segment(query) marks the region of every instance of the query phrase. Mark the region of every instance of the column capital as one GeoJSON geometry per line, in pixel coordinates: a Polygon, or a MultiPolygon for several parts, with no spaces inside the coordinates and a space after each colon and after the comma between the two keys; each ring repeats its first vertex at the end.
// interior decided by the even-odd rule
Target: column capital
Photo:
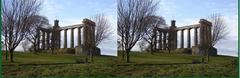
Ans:
{"type": "Polygon", "coordinates": [[[197,29],[201,27],[196,27],[193,29],[197,29]]]}
{"type": "Polygon", "coordinates": [[[209,26],[212,26],[212,23],[209,21],[205,19],[200,19],[199,23],[202,24],[209,26]]]}
{"type": "Polygon", "coordinates": [[[59,20],[54,20],[54,24],[53,29],[56,30],[54,29],[59,29],[60,28],[59,25],[59,20]]]}
{"type": "Polygon", "coordinates": [[[172,26],[176,27],[175,22],[176,24],[176,20],[171,20],[171,26],[172,26]]]}
{"type": "Polygon", "coordinates": [[[85,18],[85,20],[84,18],[82,22],[86,25],[91,26],[95,26],[95,22],[94,22],[89,19],[85,18]]]}
{"type": "Polygon", "coordinates": [[[187,29],[182,29],[179,31],[183,31],[187,29]]]}

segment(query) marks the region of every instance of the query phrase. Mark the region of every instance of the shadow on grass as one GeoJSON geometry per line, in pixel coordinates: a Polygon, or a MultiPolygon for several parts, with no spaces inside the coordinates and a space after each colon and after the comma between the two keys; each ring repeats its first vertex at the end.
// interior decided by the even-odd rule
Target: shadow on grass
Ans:
{"type": "Polygon", "coordinates": [[[16,64],[2,65],[3,66],[17,66],[15,65],[21,66],[32,65],[36,65],[34,66],[39,65],[61,65],[74,64],[91,64],[89,63],[82,62],[80,63],[53,63],[39,64],[16,64]]]}
{"type": "Polygon", "coordinates": [[[191,65],[196,64],[207,64],[205,63],[173,63],[159,64],[137,64],[131,63],[127,63],[125,64],[119,64],[116,66],[146,66],[159,65],[182,65],[193,64],[191,65]]]}

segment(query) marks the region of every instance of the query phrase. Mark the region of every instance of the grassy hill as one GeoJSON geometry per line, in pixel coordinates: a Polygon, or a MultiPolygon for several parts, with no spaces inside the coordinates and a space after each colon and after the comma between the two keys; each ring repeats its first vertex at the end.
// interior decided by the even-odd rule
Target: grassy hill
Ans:
{"type": "Polygon", "coordinates": [[[193,61],[201,61],[202,56],[196,56],[180,54],[156,53],[152,55],[148,53],[144,53],[134,52],[130,53],[131,64],[121,60],[121,53],[118,53],[119,57],[111,56],[94,56],[94,63],[86,64],[79,63],[76,61],[83,61],[85,57],[81,56],[77,56],[69,54],[59,54],[55,55],[44,53],[40,53],[37,55],[30,53],[16,53],[15,51],[14,56],[15,63],[10,63],[5,61],[4,57],[2,57],[3,63],[3,72],[2,72],[4,76],[34,76],[32,77],[39,76],[57,76],[61,77],[68,76],[66,77],[73,76],[86,76],[103,77],[108,76],[112,77],[119,76],[123,77],[127,76],[140,77],[146,77],[169,76],[208,76],[212,76],[237,77],[238,73],[237,68],[237,58],[228,56],[210,56],[210,62],[206,64],[193,64],[193,61]]]}

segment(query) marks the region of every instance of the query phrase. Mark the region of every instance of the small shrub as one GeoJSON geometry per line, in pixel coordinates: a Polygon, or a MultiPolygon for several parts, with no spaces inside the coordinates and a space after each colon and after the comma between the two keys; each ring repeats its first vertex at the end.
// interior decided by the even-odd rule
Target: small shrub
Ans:
{"type": "Polygon", "coordinates": [[[176,49],[174,52],[178,53],[191,54],[192,54],[192,50],[188,48],[178,48],[180,49],[176,49]]]}
{"type": "Polygon", "coordinates": [[[58,52],[60,53],[64,53],[75,54],[75,48],[62,48],[61,50],[60,48],[58,52]]]}
{"type": "Polygon", "coordinates": [[[235,59],[233,60],[231,60],[231,65],[237,65],[238,63],[239,62],[235,59]]]}
{"type": "Polygon", "coordinates": [[[198,64],[202,62],[196,59],[194,59],[193,61],[192,59],[192,64],[198,64]]]}
{"type": "Polygon", "coordinates": [[[82,59],[76,59],[76,63],[84,63],[86,62],[82,59]]]}

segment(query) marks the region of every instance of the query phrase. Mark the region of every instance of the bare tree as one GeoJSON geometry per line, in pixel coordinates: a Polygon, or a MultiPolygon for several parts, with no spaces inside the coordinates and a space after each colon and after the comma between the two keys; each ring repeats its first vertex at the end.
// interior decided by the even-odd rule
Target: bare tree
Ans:
{"type": "Polygon", "coordinates": [[[110,30],[110,26],[109,22],[106,17],[106,16],[103,15],[103,14],[99,14],[97,15],[93,18],[93,22],[94,21],[96,25],[95,37],[96,47],[98,45],[103,41],[107,39],[111,36],[112,31],[110,30]]]}
{"type": "Polygon", "coordinates": [[[150,16],[146,19],[148,19],[148,23],[149,23],[146,29],[145,35],[143,37],[144,40],[149,44],[150,52],[152,55],[153,53],[154,52],[156,48],[153,47],[157,47],[154,45],[158,42],[156,41],[157,35],[156,37],[157,34],[155,28],[162,28],[166,27],[166,23],[164,19],[162,17],[156,16],[150,16]]]}
{"type": "Polygon", "coordinates": [[[2,50],[5,49],[5,59],[7,62],[8,58],[8,51],[9,53],[6,40],[5,38],[7,37],[2,37],[3,39],[4,40],[2,46],[3,44],[2,50]]]}
{"type": "Polygon", "coordinates": [[[142,40],[138,42],[139,47],[141,51],[141,52],[146,51],[148,46],[146,41],[144,40],[142,40]]]}
{"type": "MultiPolygon", "coordinates": [[[[120,37],[119,39],[118,37],[117,41],[118,47],[119,52],[122,52],[121,56],[122,54],[122,59],[120,60],[124,60],[125,58],[125,53],[123,45],[124,47],[123,42],[120,37]]],[[[120,31],[119,29],[118,31],[120,31]]],[[[122,36],[123,36],[123,35],[122,34],[122,36]]]]}
{"type": "Polygon", "coordinates": [[[121,41],[118,37],[117,42],[117,48],[118,50],[122,50],[121,41]]]}
{"type": "Polygon", "coordinates": [[[34,52],[35,54],[37,50],[37,47],[38,43],[41,43],[37,41],[39,40],[37,40],[40,36],[39,37],[39,33],[37,33],[37,29],[40,28],[50,28],[50,25],[48,19],[45,17],[37,15],[33,16],[30,18],[32,23],[30,26],[30,28],[28,30],[28,35],[26,36],[27,40],[28,40],[32,43],[34,52]]]}
{"type": "Polygon", "coordinates": [[[208,53],[206,53],[207,55],[207,62],[209,62],[209,50],[213,48],[213,46],[214,46],[220,41],[226,38],[229,33],[227,29],[227,26],[223,17],[221,14],[214,14],[210,15],[207,19],[212,23],[211,31],[212,29],[211,36],[212,34],[211,39],[211,41],[204,45],[206,47],[202,47],[207,51],[204,51],[208,53]]]}
{"type": "Polygon", "coordinates": [[[122,52],[126,52],[127,60],[127,62],[130,62],[130,57],[129,53],[133,47],[142,37],[145,33],[147,24],[149,24],[145,21],[147,21],[146,17],[154,15],[155,11],[156,13],[157,5],[159,3],[154,3],[154,1],[152,0],[118,0],[118,22],[117,20],[118,26],[118,34],[120,38],[121,36],[121,44],[123,45],[124,49],[125,50],[122,52]]]}
{"type": "Polygon", "coordinates": [[[226,38],[229,33],[227,29],[227,26],[223,17],[221,14],[212,14],[209,18],[208,20],[212,22],[212,35],[211,39],[212,37],[211,42],[211,46],[215,46],[218,42],[226,38]]]}
{"type": "Polygon", "coordinates": [[[38,0],[5,0],[3,1],[2,14],[2,25],[3,30],[2,32],[6,43],[6,47],[8,47],[7,51],[8,50],[10,54],[10,62],[13,62],[13,53],[15,49],[19,44],[25,37],[28,34],[27,31],[30,27],[31,21],[30,17],[31,17],[37,14],[39,11],[41,3],[37,1],[40,1],[38,0]]]}
{"type": "Polygon", "coordinates": [[[23,40],[21,43],[22,47],[25,53],[30,47],[31,47],[30,42],[29,40],[23,40]]]}

